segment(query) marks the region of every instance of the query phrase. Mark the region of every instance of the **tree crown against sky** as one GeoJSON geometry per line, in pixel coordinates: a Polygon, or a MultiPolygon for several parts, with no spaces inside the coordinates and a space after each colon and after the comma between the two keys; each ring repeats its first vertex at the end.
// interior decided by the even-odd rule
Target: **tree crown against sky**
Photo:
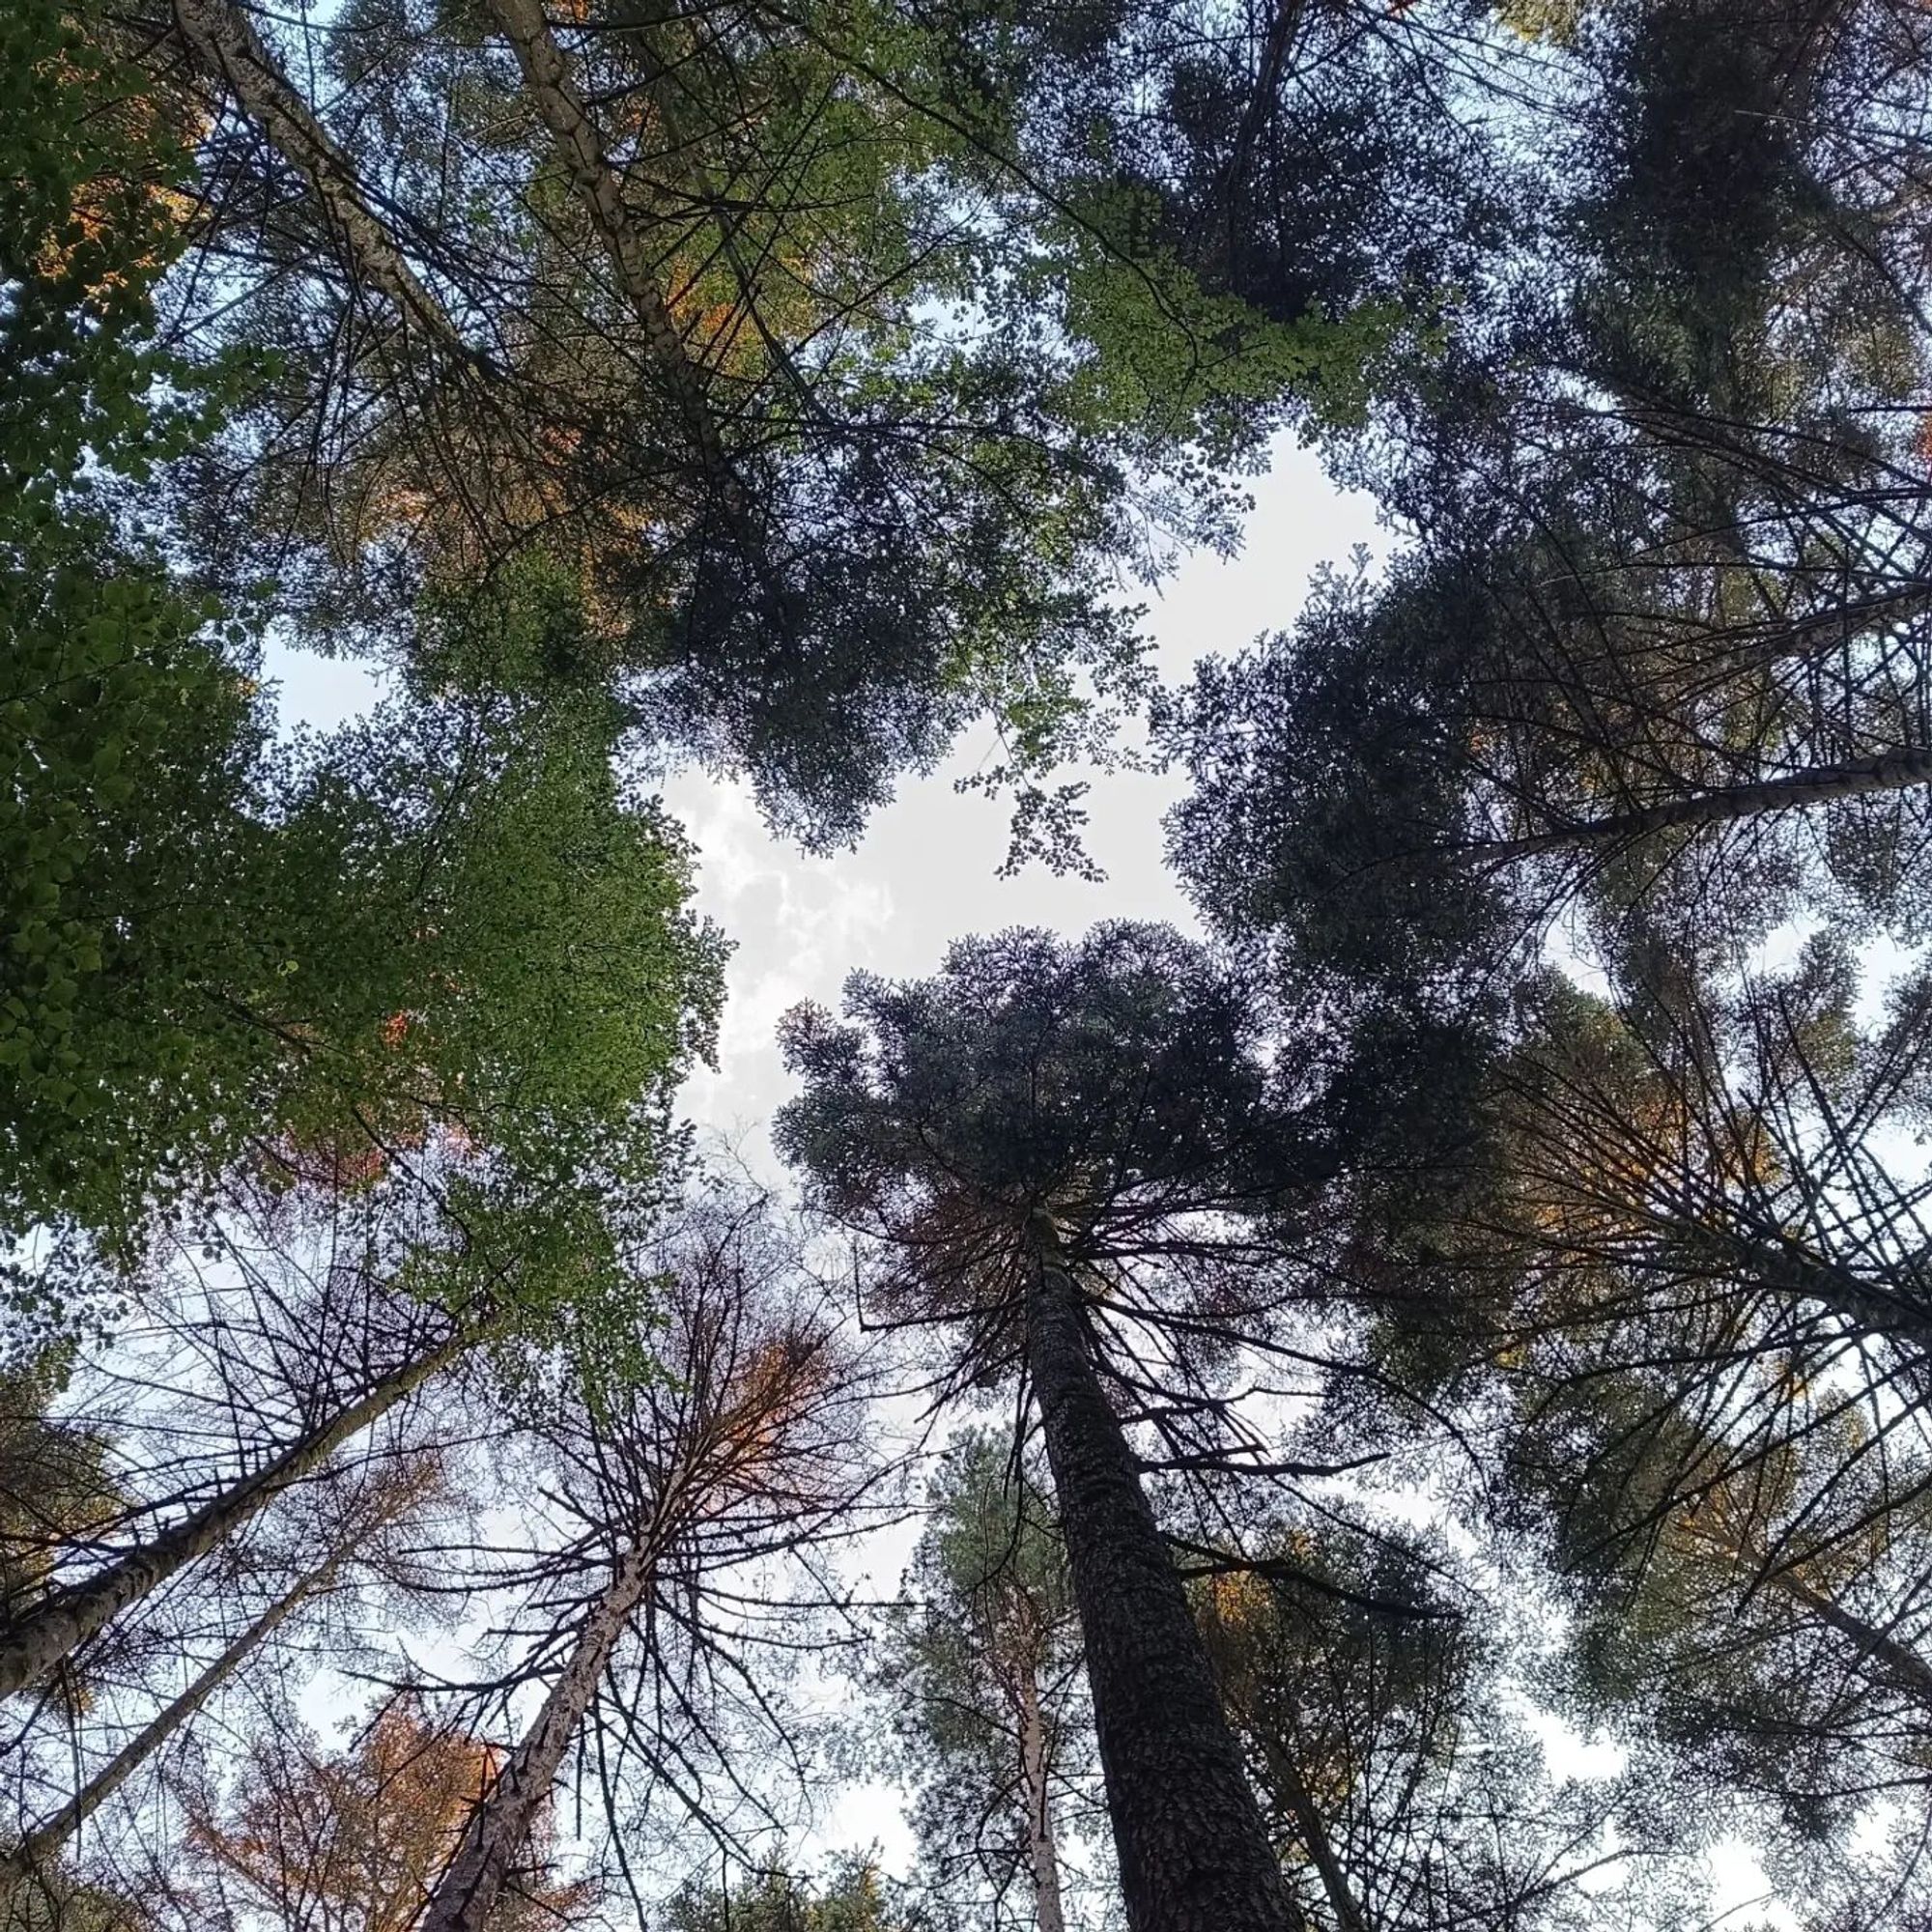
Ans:
{"type": "Polygon", "coordinates": [[[847,1025],[813,1008],[788,1015],[781,1039],[803,1091],[778,1114],[773,1138],[806,1179],[810,1199],[858,1237],[859,1279],[871,1321],[948,1332],[949,1371],[962,1385],[1001,1386],[1023,1363],[1027,1297],[1044,1251],[1077,1272],[1103,1362],[1118,1332],[1120,1372],[1184,1383],[1191,1393],[1166,1425],[1200,1449],[1230,1422],[1208,1393],[1230,1348],[1266,1333],[1295,1291],[1239,1217],[1314,1186],[1332,1170],[1330,1120],[1283,1104],[1301,1084],[1296,1067],[1268,1066],[1254,986],[1239,971],[1168,928],[1115,922],[1068,943],[1031,929],[954,944],[937,977],[906,984],[856,975],[847,982],[847,1025]]]}
{"type": "MultiPolygon", "coordinates": [[[[0,703],[7,947],[0,972],[0,1205],[27,1348],[0,1358],[6,1911],[153,1919],[189,1768],[305,1760],[282,1817],[370,1840],[355,1754],[305,1749],[290,1699],[405,1686],[445,1764],[391,1916],[468,1932],[544,1901],[546,1833],[571,1833],[551,1905],[625,1915],[696,1846],[686,1923],[874,1928],[967,1907],[1055,1932],[1112,1888],[1059,1856],[1101,1787],[1134,1932],[1699,1923],[1695,1857],[1734,1831],[1809,1932],[1914,1922],[1925,1737],[1923,973],[1888,953],[1923,930],[1926,14],[1913,0],[962,6],[358,1],[316,17],[193,0],[136,14],[24,2],[0,24],[0,616],[17,671],[0,703]],[[1078,774],[1152,687],[1132,599],[1182,545],[1229,541],[1246,478],[1281,432],[1302,432],[1397,525],[1386,569],[1331,575],[1291,627],[1162,707],[1195,783],[1173,844],[1215,944],[1145,924],[961,941],[926,979],[855,978],[844,1018],[801,1009],[783,1035],[800,1088],[776,1135],[859,1260],[849,1281],[725,1188],[694,1191],[676,1088],[715,1033],[724,946],[690,910],[696,856],[643,777],[681,757],[750,781],[770,823],[824,850],[978,724],[1000,742],[979,777],[1019,794],[1018,843],[1070,858],[1078,774]],[[928,1400],[1011,1404],[1010,1450],[960,1445],[973,1505],[938,1498],[896,1622],[909,1706],[899,1741],[938,1864],[970,1847],[974,1886],[787,1877],[794,1835],[828,1784],[818,1702],[880,1627],[842,1552],[892,1514],[876,1365],[894,1362],[928,1400]],[[256,678],[289,636],[383,670],[384,701],[341,731],[278,744],[256,678]],[[1537,1731],[1557,1716],[1628,1752],[1624,1776],[1560,1776],[1537,1731]],[[895,1344],[848,1349],[852,1303],[895,1344]]],[[[203,1819],[269,1893],[291,1875],[216,1777],[203,1819]]]]}
{"type": "MultiPolygon", "coordinates": [[[[847,840],[903,767],[927,768],[967,722],[990,715],[1004,736],[1001,772],[1036,788],[1064,755],[1101,749],[1112,702],[1143,695],[1141,649],[1113,584],[1156,564],[1167,544],[1226,533],[1230,467],[1253,460],[1273,426],[1356,412],[1378,360],[1408,327],[1401,298],[1443,272],[1425,245],[1410,264],[1359,214],[1351,248],[1293,228],[1294,177],[1350,160],[1427,204],[1430,161],[1374,131],[1367,102],[1400,98],[1410,124],[1431,119],[1418,52],[1395,35],[1307,51],[1311,114],[1299,120],[1242,72],[1246,37],[1214,7],[1001,12],[743,6],[552,19],[510,3],[443,15],[369,5],[293,31],[214,5],[185,10],[159,55],[200,166],[204,198],[168,326],[181,341],[286,344],[255,404],[185,486],[184,514],[220,578],[270,568],[338,646],[398,633],[423,585],[460,587],[533,548],[581,586],[590,623],[559,652],[498,658],[494,676],[615,679],[634,723],[752,780],[779,822],[814,839],[847,840]],[[1233,233],[1238,180],[1271,171],[1274,234],[1252,264],[1199,245],[1209,222],[1233,233]]],[[[1068,801],[1035,789],[1022,825],[1058,839],[1068,801]]],[[[1454,225],[1440,206],[1411,235],[1454,225]]]]}
{"type": "Polygon", "coordinates": [[[815,1878],[768,1868],[727,1886],[692,1881],[669,1901],[666,1919],[672,1932],[920,1932],[929,1921],[915,1902],[906,1901],[868,1856],[843,1857],[815,1878]]]}
{"type": "Polygon", "coordinates": [[[1924,124],[1917,16],[1891,5],[1743,10],[1690,0],[1681,5],[1589,8],[1548,63],[1560,111],[1527,132],[1550,167],[1497,300],[1471,302],[1436,381],[1393,393],[1390,419],[1358,451],[1353,469],[1411,522],[1418,541],[1380,584],[1336,580],[1296,628],[1231,665],[1208,667],[1174,724],[1198,784],[1175,819],[1173,851],[1211,923],[1274,933],[1299,967],[1431,969],[1448,952],[1539,939],[1553,915],[1577,902],[1606,919],[1670,897],[1752,938],[1807,913],[1909,937],[1918,931],[1925,768],[1922,578],[1926,496],[1920,439],[1926,373],[1914,131],[1924,124]]]}
{"type": "Polygon", "coordinates": [[[1266,1076],[1249,990],[1225,966],[1168,928],[1118,922],[1070,944],[1035,929],[955,943],[936,978],[900,985],[857,974],[847,982],[845,1025],[820,1009],[804,1007],[785,1020],[786,1056],[806,1089],[779,1117],[779,1146],[806,1169],[831,1210],[875,1232],[892,1233],[896,1216],[959,1195],[1016,1238],[1035,1212],[1059,1216],[1075,1250],[1106,1248],[1110,1217],[1155,1219],[1234,1201],[1261,1174],[1266,1076]]]}

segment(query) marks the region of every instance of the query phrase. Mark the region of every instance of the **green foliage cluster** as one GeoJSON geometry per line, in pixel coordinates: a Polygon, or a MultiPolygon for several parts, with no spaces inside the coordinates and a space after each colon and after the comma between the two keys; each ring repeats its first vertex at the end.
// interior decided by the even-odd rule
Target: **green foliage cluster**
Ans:
{"type": "Polygon", "coordinates": [[[759,1873],[726,1889],[693,1882],[674,1896],[666,1908],[666,1922],[672,1932],[920,1932],[928,1922],[913,1906],[895,1897],[896,1889],[870,1857],[853,1856],[837,1862],[816,1880],[778,1869],[759,1873]]]}
{"type": "MultiPolygon", "coordinates": [[[[1230,540],[1239,483],[1278,426],[1359,417],[1377,373],[1412,335],[1406,289],[1372,272],[1365,246],[1318,289],[1258,302],[1163,232],[1179,212],[1151,155],[1127,158],[1175,50],[1224,31],[1205,9],[1193,34],[1150,13],[1139,65],[1090,61],[1107,32],[985,9],[819,6],[748,11],[728,34],[674,10],[647,17],[595,9],[546,23],[559,95],[544,98],[494,56],[500,8],[441,10],[425,24],[385,4],[349,8],[313,49],[355,127],[355,148],[320,162],[327,191],[270,224],[257,219],[248,156],[213,156],[213,175],[237,190],[213,238],[260,254],[200,329],[209,340],[301,344],[183,491],[183,513],[211,567],[235,582],[272,557],[287,603],[323,636],[413,663],[426,648],[397,580],[464,586],[532,548],[579,582],[593,619],[570,668],[610,681],[661,743],[751,779],[774,823],[819,845],[848,842],[904,768],[930,769],[968,725],[990,722],[1003,746],[983,781],[1020,795],[1022,843],[1070,858],[1078,799],[1048,782],[1063,764],[1113,756],[1113,725],[1148,696],[1145,647],[1121,590],[1165,567],[1178,541],[1230,540]],[[398,328],[329,268],[344,247],[385,281],[420,224],[436,228],[440,255],[387,359],[346,345],[398,328]],[[606,179],[596,185],[557,128],[572,95],[600,104],[606,179]],[[421,355],[454,373],[406,379],[421,355]]],[[[248,107],[271,127],[301,62],[270,25],[248,107]]],[[[1370,63],[1347,84],[1366,98],[1382,79],[1370,63]]]]}
{"type": "MultiPolygon", "coordinates": [[[[691,863],[680,835],[648,802],[625,797],[611,770],[618,723],[602,696],[412,698],[326,741],[277,748],[256,679],[256,612],[234,616],[181,579],[141,526],[130,495],[198,444],[247,391],[238,353],[198,368],[157,347],[155,291],[181,249],[190,157],[179,102],[118,46],[113,23],[37,5],[10,12],[7,70],[13,101],[0,232],[9,384],[0,405],[4,782],[0,795],[7,938],[0,986],[0,1222],[11,1236],[72,1230],[132,1259],[149,1217],[245,1156],[325,1186],[366,1184],[392,1158],[440,1134],[484,1151],[530,1195],[637,1164],[679,1073],[715,1027],[723,952],[687,915],[691,863]]],[[[464,631],[519,639],[572,623],[568,595],[517,578],[438,619],[455,656],[464,631]]],[[[56,1321],[44,1273],[15,1269],[17,1306],[56,1321]]]]}
{"type": "Polygon", "coordinates": [[[214,398],[208,384],[152,344],[152,289],[176,249],[170,203],[187,169],[141,70],[56,5],[11,9],[5,27],[8,151],[0,167],[0,352],[10,375],[0,405],[0,618],[6,644],[0,686],[0,833],[8,942],[0,978],[0,1090],[6,1096],[0,1196],[9,1230],[66,1214],[123,1232],[142,1183],[103,1135],[190,1070],[195,1052],[180,1012],[197,959],[227,945],[220,889],[204,898],[200,880],[224,870],[265,731],[250,687],[212,630],[219,612],[174,583],[156,554],[128,539],[114,497],[193,441],[214,398]]]}
{"type": "Polygon", "coordinates": [[[1029,1805],[1024,1731],[1030,1710],[1038,1721],[1037,1776],[1044,1779],[1051,1812],[1085,1811],[1076,1802],[1084,1775],[1077,1611],[1051,1499],[1028,1466],[1015,1467],[1011,1437],[973,1429],[950,1445],[926,1494],[926,1523],[905,1578],[912,1601],[894,1609],[875,1662],[875,1687],[893,1715],[894,1770],[917,1795],[912,1812],[925,1894],[961,1918],[984,1913],[990,1898],[1024,1917],[1015,1901],[1029,1892],[1029,1805]]]}

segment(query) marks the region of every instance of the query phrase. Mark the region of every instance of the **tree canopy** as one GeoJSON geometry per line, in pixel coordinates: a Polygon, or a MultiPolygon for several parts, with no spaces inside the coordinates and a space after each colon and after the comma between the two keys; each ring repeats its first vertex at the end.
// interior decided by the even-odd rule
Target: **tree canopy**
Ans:
{"type": "MultiPolygon", "coordinates": [[[[5,1932],[528,1932],[550,1923],[698,1931],[1623,1932],[1744,1922],[1855,1932],[1932,1923],[1927,936],[1932,743],[1932,14],[1914,0],[379,0],[276,10],[242,0],[10,0],[0,29],[0,1907],[5,1932]],[[734,957],[675,800],[738,786],[780,844],[830,866],[906,784],[946,769],[1010,810],[1009,863],[1083,873],[1095,924],[1048,884],[1039,924],[924,935],[779,1024],[789,1094],[736,1152],[700,1130],[734,957]],[[1189,556],[1277,545],[1251,485],[1293,440],[1380,516],[1387,543],[1334,558],[1249,641],[1186,577],[1169,612],[1202,660],[1176,687],[1146,606],[1189,556]],[[1198,924],[1122,917],[1080,842],[1098,773],[1167,765],[1167,858],[1198,924]],[[276,695],[292,662],[364,695],[327,724],[276,695]]],[[[794,987],[817,959],[746,962],[794,987]]]]}

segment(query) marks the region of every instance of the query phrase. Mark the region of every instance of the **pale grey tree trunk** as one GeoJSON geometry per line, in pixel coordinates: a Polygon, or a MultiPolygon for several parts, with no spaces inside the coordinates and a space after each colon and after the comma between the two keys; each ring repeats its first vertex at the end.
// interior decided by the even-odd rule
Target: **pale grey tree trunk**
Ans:
{"type": "Polygon", "coordinates": [[[1056,1841],[1052,1827],[1045,1729],[1039,1698],[1037,1666],[1030,1659],[1017,1674],[1023,1781],[1028,1812],[1028,1854],[1035,1897],[1037,1932],[1065,1932],[1065,1918],[1056,1841]]]}
{"type": "Polygon", "coordinates": [[[487,11],[513,49],[532,102],[552,138],[553,151],[599,236],[622,292],[641,327],[647,352],[668,384],[703,466],[727,514],[743,535],[750,532],[751,505],[732,467],[707,393],[707,374],[690,354],[657,281],[656,243],[626,202],[622,177],[605,151],[602,136],[566,56],[550,30],[541,0],[486,0],[487,11]]]}
{"type": "Polygon", "coordinates": [[[1339,1932],[1367,1932],[1366,1920],[1335,1852],[1330,1834],[1292,1751],[1271,1734],[1264,1739],[1264,1748],[1271,1776],[1321,1881],[1339,1932]]]}
{"type": "Polygon", "coordinates": [[[538,1813],[551,1793],[567,1749],[586,1715],[604,1670],[631,1616],[648,1589],[652,1573],[651,1557],[642,1547],[633,1548],[619,1562],[598,1603],[582,1627],[568,1662],[549,1692],[537,1717],[472,1814],[459,1850],[440,1881],[418,1932],[484,1932],[518,1859],[524,1854],[538,1813]]]}
{"type": "Polygon", "coordinates": [[[298,1609],[329,1587],[340,1558],[332,1556],[328,1563],[301,1577],[240,1634],[46,1822],[31,1831],[0,1862],[0,1899],[9,1888],[51,1867],[71,1838],[156,1751],[189,1721],[209,1699],[298,1609]]]}
{"type": "Polygon", "coordinates": [[[1879,792],[1901,790],[1932,783],[1932,752],[1901,752],[1860,762],[1808,768],[1776,779],[1690,792],[1683,796],[1543,833],[1473,845],[1455,855],[1457,862],[1471,867],[1499,865],[1545,854],[1635,841],[1661,831],[1738,822],[1756,816],[1879,792]]]}
{"type": "Polygon", "coordinates": [[[114,1618],[191,1562],[210,1551],[278,1494],[320,1467],[336,1450],[455,1360],[471,1345],[472,1337],[456,1337],[412,1360],[247,1477],[236,1483],[177,1524],[86,1578],[54,1591],[0,1632],[0,1697],[49,1678],[60,1663],[114,1618]]]}
{"type": "Polygon", "coordinates": [[[352,162],[281,71],[246,12],[227,0],[172,0],[176,30],[201,71],[231,94],[242,110],[309,185],[354,276],[393,300],[408,320],[453,360],[475,361],[475,352],[464,342],[438,299],[415,274],[363,191],[352,162]]]}

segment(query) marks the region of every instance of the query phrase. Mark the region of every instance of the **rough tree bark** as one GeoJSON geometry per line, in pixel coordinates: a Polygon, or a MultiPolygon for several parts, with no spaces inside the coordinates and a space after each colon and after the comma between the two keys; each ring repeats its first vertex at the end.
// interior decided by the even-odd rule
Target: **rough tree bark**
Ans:
{"type": "Polygon", "coordinates": [[[1140,1932],[1304,1932],[1304,1923],[1288,1894],[1182,1588],[1140,1485],[1136,1463],[1095,1373],[1081,1319],[1079,1290],[1044,1236],[1024,1309],[1026,1363],[1039,1409],[1082,1626],[1098,1746],[1129,1925],[1140,1932]]]}

